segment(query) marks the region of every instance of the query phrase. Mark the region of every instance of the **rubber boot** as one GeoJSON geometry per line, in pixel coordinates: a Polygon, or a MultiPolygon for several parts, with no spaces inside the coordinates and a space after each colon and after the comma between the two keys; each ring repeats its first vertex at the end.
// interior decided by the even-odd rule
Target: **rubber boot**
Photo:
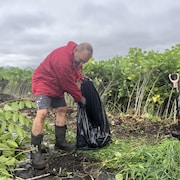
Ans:
{"type": "Polygon", "coordinates": [[[67,142],[65,138],[66,133],[66,129],[67,129],[66,125],[64,126],[56,126],[55,124],[55,140],[56,138],[55,148],[56,150],[59,149],[66,151],[73,151],[75,149],[75,145],[73,145],[67,142]]]}
{"type": "Polygon", "coordinates": [[[178,121],[178,125],[176,127],[174,131],[172,131],[172,136],[178,139],[179,141],[180,139],[180,121],[178,121]]]}
{"type": "Polygon", "coordinates": [[[43,135],[42,134],[36,135],[38,136],[34,136],[32,133],[31,135],[31,143],[33,150],[31,152],[32,168],[33,167],[36,169],[44,169],[46,164],[41,153],[41,143],[43,139],[43,135]]]}

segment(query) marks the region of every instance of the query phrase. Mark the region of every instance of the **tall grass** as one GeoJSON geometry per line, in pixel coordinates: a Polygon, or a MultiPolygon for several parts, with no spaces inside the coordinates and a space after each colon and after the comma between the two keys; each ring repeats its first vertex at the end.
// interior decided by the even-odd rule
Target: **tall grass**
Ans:
{"type": "Polygon", "coordinates": [[[180,180],[180,141],[173,139],[165,139],[155,145],[149,145],[145,143],[141,139],[141,141],[130,140],[130,141],[115,140],[114,143],[107,147],[96,152],[90,152],[91,155],[102,162],[102,168],[111,169],[117,176],[122,177],[123,180],[180,180]]]}

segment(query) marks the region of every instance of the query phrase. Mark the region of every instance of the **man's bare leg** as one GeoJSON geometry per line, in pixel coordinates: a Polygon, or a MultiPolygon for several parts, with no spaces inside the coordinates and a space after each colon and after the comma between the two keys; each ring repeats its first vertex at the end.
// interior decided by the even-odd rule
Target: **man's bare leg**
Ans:
{"type": "Polygon", "coordinates": [[[55,110],[57,111],[56,118],[56,125],[59,126],[65,126],[66,124],[66,115],[68,108],[69,107],[65,106],[63,107],[59,107],[55,110]]]}
{"type": "Polygon", "coordinates": [[[36,136],[43,133],[43,129],[45,120],[48,110],[46,109],[40,109],[42,110],[38,110],[35,118],[33,122],[32,129],[32,134],[36,136]]]}

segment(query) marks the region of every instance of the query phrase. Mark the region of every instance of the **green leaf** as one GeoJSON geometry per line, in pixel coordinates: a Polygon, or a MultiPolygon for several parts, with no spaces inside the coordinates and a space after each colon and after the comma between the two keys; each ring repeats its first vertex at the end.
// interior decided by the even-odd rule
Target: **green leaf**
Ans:
{"type": "Polygon", "coordinates": [[[11,108],[15,111],[16,111],[20,108],[19,107],[17,100],[16,102],[11,103],[11,108]]]}
{"type": "Polygon", "coordinates": [[[5,140],[6,140],[12,137],[12,134],[8,132],[3,132],[5,133],[1,135],[0,138],[0,139],[5,140]]]}
{"type": "MultiPolygon", "coordinates": [[[[1,157],[0,155],[0,163],[3,164],[9,160],[10,159],[2,155],[1,157]]],[[[0,166],[0,170],[2,167],[3,166],[0,166]]]]}
{"type": "Polygon", "coordinates": [[[14,164],[18,161],[14,158],[12,158],[6,162],[6,165],[9,166],[16,165],[14,164]]]}
{"type": "Polygon", "coordinates": [[[25,101],[20,101],[19,104],[19,108],[22,109],[23,109],[25,105],[24,102],[25,101]]]}
{"type": "Polygon", "coordinates": [[[12,115],[10,111],[6,111],[5,114],[5,119],[8,120],[10,119],[12,115]]]}
{"type": "Polygon", "coordinates": [[[6,121],[2,121],[0,131],[0,135],[2,132],[3,134],[6,128],[6,121]]]}
{"type": "MultiPolygon", "coordinates": [[[[15,152],[12,150],[6,150],[2,152],[3,155],[7,157],[10,157],[15,155],[15,152]]],[[[7,165],[7,164],[6,163],[6,165],[7,165]]]]}
{"type": "Polygon", "coordinates": [[[7,180],[7,174],[9,174],[7,170],[6,172],[5,168],[3,172],[0,167],[0,174],[2,174],[0,178],[0,180],[7,180]],[[3,176],[2,177],[2,175],[3,175],[3,176]]]}
{"type": "Polygon", "coordinates": [[[26,101],[28,100],[24,101],[26,107],[31,108],[32,108],[32,102],[30,101],[26,101]]]}
{"type": "Polygon", "coordinates": [[[19,116],[19,122],[22,124],[20,125],[25,125],[25,116],[21,114],[19,116]]]}
{"type": "Polygon", "coordinates": [[[12,122],[10,125],[9,123],[8,130],[11,134],[12,133],[14,132],[14,124],[12,122]]]}
{"type": "Polygon", "coordinates": [[[19,118],[19,114],[18,113],[14,113],[12,118],[14,122],[17,122],[19,118]]]}
{"type": "Polygon", "coordinates": [[[28,128],[29,126],[31,121],[29,119],[25,119],[25,124],[28,128]]]}
{"type": "MultiPolygon", "coordinates": [[[[0,144],[0,149],[8,149],[9,147],[7,144],[1,143],[0,144]]],[[[1,156],[0,155],[0,157],[1,157],[1,156]]]]}
{"type": "Polygon", "coordinates": [[[12,107],[7,104],[4,106],[4,110],[7,111],[12,111],[14,109],[12,107]]]}
{"type": "Polygon", "coordinates": [[[8,143],[9,147],[13,148],[17,148],[18,146],[18,145],[15,141],[11,140],[7,140],[7,145],[8,143]]]}
{"type": "Polygon", "coordinates": [[[35,102],[32,102],[32,108],[36,108],[37,107],[35,102]]]}
{"type": "Polygon", "coordinates": [[[18,126],[14,127],[16,128],[16,131],[17,135],[22,136],[24,136],[24,132],[22,128],[18,126]]]}

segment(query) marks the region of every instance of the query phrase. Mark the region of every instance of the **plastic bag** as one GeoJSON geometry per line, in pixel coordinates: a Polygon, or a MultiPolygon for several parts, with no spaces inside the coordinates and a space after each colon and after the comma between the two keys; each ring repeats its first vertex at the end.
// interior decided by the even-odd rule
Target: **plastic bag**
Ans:
{"type": "Polygon", "coordinates": [[[107,117],[103,106],[98,93],[92,81],[88,80],[82,83],[81,88],[82,94],[86,99],[86,106],[87,107],[83,108],[78,107],[77,126],[77,134],[76,145],[78,149],[91,149],[100,148],[110,143],[111,142],[110,129],[107,117]]]}

